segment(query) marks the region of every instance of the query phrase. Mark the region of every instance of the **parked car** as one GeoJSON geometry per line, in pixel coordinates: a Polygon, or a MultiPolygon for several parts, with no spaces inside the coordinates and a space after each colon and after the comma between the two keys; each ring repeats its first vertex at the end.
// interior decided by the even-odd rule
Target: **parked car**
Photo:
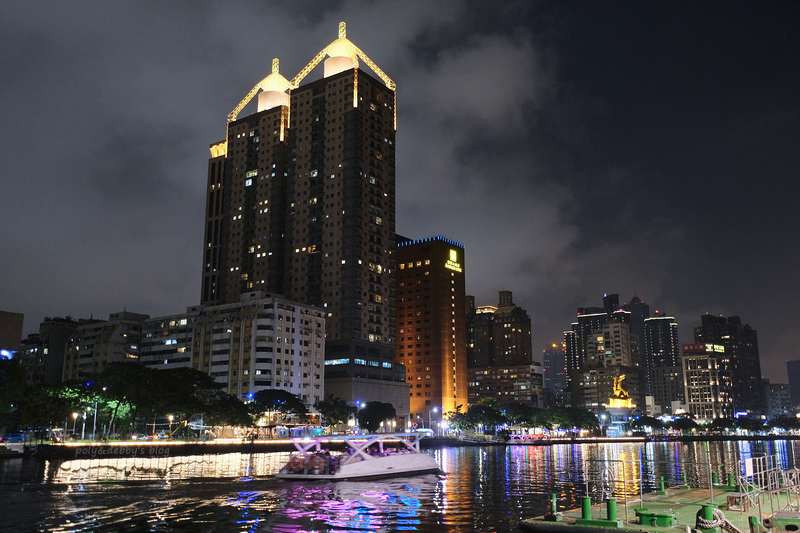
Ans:
{"type": "Polygon", "coordinates": [[[10,433],[0,437],[0,442],[4,443],[19,442],[23,442],[25,439],[23,433],[10,433]]]}

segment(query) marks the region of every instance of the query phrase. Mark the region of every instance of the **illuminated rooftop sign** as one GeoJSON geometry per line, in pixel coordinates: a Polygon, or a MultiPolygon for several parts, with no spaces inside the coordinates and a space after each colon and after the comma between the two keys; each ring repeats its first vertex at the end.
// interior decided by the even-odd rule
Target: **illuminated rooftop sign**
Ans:
{"type": "Polygon", "coordinates": [[[461,265],[458,261],[458,257],[457,250],[454,249],[450,249],[449,254],[449,259],[446,261],[445,268],[458,272],[462,272],[463,270],[461,265]]]}

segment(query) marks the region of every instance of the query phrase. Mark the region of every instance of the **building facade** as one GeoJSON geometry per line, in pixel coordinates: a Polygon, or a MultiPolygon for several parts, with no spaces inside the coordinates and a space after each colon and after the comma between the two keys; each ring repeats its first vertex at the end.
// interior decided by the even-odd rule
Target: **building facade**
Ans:
{"type": "Polygon", "coordinates": [[[299,304],[290,300],[260,291],[241,294],[239,302],[212,306],[196,306],[188,308],[186,313],[150,319],[144,324],[140,352],[140,363],[154,369],[192,368],[207,374],[224,386],[225,391],[243,400],[250,398],[257,391],[267,389],[280,389],[295,395],[310,406],[324,398],[324,351],[325,313],[321,309],[299,304]]]}
{"type": "Polygon", "coordinates": [[[684,392],[686,411],[699,420],[711,421],[716,418],[730,418],[734,415],[733,388],[729,366],[729,358],[725,351],[725,347],[721,345],[695,343],[682,345],[682,362],[684,381],[684,392]]]}
{"type": "Polygon", "coordinates": [[[497,367],[483,367],[469,368],[469,403],[473,404],[482,399],[493,399],[500,403],[517,403],[534,407],[543,407],[543,385],[542,366],[537,362],[527,365],[516,365],[497,367]]]}
{"type": "Polygon", "coordinates": [[[326,355],[333,361],[373,358],[381,363],[364,377],[358,365],[331,364],[331,392],[350,395],[353,390],[364,390],[362,398],[344,397],[347,402],[381,400],[402,392],[388,390],[406,386],[393,362],[395,346],[395,84],[347,38],[342,23],[339,38],[324,49],[291,81],[279,74],[277,60],[273,64],[273,72],[253,89],[229,116],[226,140],[212,145],[208,171],[205,240],[201,304],[214,305],[237,302],[241,293],[258,289],[284,295],[291,300],[323,309],[326,314],[326,355]],[[300,84],[325,57],[323,78],[300,84]],[[242,118],[238,116],[258,93],[257,111],[242,118]],[[375,385],[347,383],[361,378],[376,381],[375,385]],[[360,60],[371,69],[375,77],[358,67],[360,60]]]}
{"type": "Polygon", "coordinates": [[[467,373],[465,269],[464,246],[458,243],[440,236],[418,240],[409,240],[398,236],[396,301],[397,305],[397,362],[405,366],[407,382],[410,386],[409,396],[411,417],[419,423],[436,407],[437,418],[460,407],[464,413],[468,406],[467,373]]]}
{"type": "Polygon", "coordinates": [[[138,362],[142,325],[150,316],[124,311],[110,315],[107,321],[94,320],[86,321],[75,328],[66,344],[62,380],[66,381],[85,378],[102,372],[108,363],[125,362],[138,362]]]}

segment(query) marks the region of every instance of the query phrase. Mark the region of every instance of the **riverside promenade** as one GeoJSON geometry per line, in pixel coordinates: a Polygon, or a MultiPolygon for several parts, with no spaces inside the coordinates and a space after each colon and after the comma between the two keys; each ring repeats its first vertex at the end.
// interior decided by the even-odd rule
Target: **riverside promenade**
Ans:
{"type": "MultiPolygon", "coordinates": [[[[214,454],[292,452],[295,448],[290,439],[251,440],[239,439],[218,439],[207,441],[180,441],[160,440],[60,443],[47,442],[16,444],[0,447],[0,459],[24,456],[44,459],[63,460],[102,458],[182,456],[214,454]]],[[[472,446],[543,446],[572,444],[633,443],[660,442],[747,441],[798,440],[800,436],[788,435],[747,436],[742,435],[674,435],[670,436],[582,437],[521,440],[477,437],[467,438],[427,437],[420,440],[421,448],[426,449],[472,446]]],[[[342,443],[331,442],[330,446],[334,449],[342,443]]]]}

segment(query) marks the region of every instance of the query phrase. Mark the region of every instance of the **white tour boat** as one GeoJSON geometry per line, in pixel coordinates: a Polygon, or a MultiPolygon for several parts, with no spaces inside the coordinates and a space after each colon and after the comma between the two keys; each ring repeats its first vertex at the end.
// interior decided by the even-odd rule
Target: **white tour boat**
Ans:
{"type": "Polygon", "coordinates": [[[277,478],[305,480],[350,480],[402,476],[441,472],[437,462],[432,456],[420,451],[419,440],[425,434],[413,433],[402,433],[344,436],[321,436],[317,438],[292,439],[297,451],[291,455],[289,461],[277,474],[277,478]],[[331,451],[325,447],[329,446],[336,449],[331,451]]]}

